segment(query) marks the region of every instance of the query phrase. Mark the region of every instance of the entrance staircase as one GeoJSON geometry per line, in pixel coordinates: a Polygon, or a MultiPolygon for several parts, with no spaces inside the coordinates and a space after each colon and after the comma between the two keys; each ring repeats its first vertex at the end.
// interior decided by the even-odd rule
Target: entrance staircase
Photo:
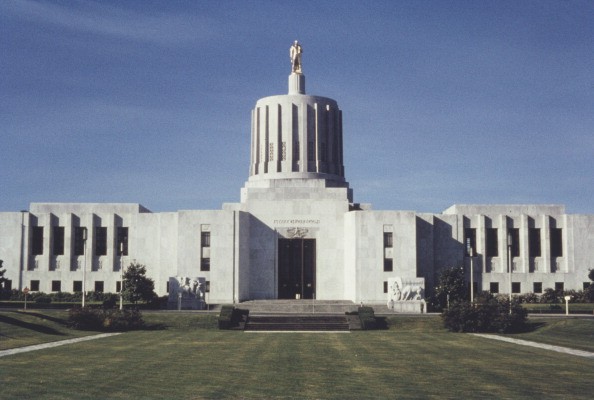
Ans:
{"type": "Polygon", "coordinates": [[[250,315],[245,326],[245,331],[350,331],[349,324],[346,316],[330,315],[268,315],[252,316],[250,315]]]}
{"type": "Polygon", "coordinates": [[[238,309],[250,310],[245,326],[245,331],[349,331],[358,322],[358,318],[352,318],[345,313],[357,310],[357,306],[351,301],[343,301],[309,300],[259,300],[247,301],[236,305],[238,309]]]}

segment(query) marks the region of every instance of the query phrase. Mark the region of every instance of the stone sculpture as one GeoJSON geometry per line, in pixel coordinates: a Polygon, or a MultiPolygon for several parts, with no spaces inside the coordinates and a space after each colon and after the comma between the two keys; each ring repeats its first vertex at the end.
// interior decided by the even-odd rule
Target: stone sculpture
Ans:
{"type": "Polygon", "coordinates": [[[290,56],[292,67],[292,73],[302,74],[302,69],[301,56],[303,51],[302,47],[296,39],[290,49],[290,56]]]}

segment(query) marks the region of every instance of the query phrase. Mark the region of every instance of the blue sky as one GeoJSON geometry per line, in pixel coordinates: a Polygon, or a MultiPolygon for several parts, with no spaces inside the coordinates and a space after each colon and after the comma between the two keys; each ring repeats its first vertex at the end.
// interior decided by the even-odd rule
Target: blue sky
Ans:
{"type": "Polygon", "coordinates": [[[239,191],[248,177],[251,110],[259,97],[286,93],[290,66],[287,49],[296,38],[304,45],[303,70],[307,80],[307,93],[335,98],[343,112],[345,168],[356,202],[372,203],[374,209],[440,212],[452,204],[528,203],[565,204],[569,213],[594,213],[594,2],[586,1],[178,1],[0,1],[0,212],[27,209],[30,202],[138,202],[156,212],[184,209],[219,209],[223,202],[239,202],[239,191]]]}

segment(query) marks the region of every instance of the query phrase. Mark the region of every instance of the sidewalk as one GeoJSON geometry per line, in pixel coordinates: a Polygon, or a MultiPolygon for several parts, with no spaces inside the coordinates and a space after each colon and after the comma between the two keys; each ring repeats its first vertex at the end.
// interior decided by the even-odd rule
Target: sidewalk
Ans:
{"type": "Polygon", "coordinates": [[[572,355],[594,359],[594,352],[579,350],[565,347],[546,344],[524,340],[506,337],[490,334],[484,334],[474,333],[472,335],[490,339],[503,341],[520,345],[533,347],[572,355]]]}
{"type": "Polygon", "coordinates": [[[59,341],[40,344],[5,350],[0,351],[0,357],[43,349],[51,348],[69,344],[92,340],[99,339],[112,336],[122,334],[119,332],[117,333],[107,333],[77,338],[59,341]]]}

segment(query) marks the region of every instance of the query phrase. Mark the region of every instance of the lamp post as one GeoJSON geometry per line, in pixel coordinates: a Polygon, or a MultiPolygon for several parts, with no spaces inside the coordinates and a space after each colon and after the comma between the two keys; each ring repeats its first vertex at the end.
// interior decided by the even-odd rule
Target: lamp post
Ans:
{"type": "Polygon", "coordinates": [[[569,314],[568,304],[570,299],[571,299],[571,296],[567,295],[568,296],[564,296],[565,301],[566,305],[566,316],[570,315],[569,314]]]}
{"type": "Polygon", "coordinates": [[[467,251],[469,255],[470,259],[470,300],[472,304],[474,300],[474,281],[473,274],[474,276],[473,265],[473,261],[474,253],[470,238],[467,238],[467,251]]]}
{"type": "Polygon", "coordinates": [[[507,238],[508,260],[509,282],[509,314],[512,314],[512,245],[513,239],[511,234],[512,233],[508,231],[507,238]]]}
{"type": "Polygon", "coordinates": [[[119,248],[120,254],[120,300],[119,309],[123,311],[123,292],[124,284],[123,275],[124,265],[123,261],[124,249],[124,245],[123,240],[120,244],[119,248]]]}
{"type": "Polygon", "coordinates": [[[87,236],[87,228],[83,227],[82,231],[83,247],[83,255],[84,259],[83,266],[83,272],[82,293],[82,308],[86,307],[85,306],[86,296],[86,274],[87,252],[86,248],[87,236]]]}

